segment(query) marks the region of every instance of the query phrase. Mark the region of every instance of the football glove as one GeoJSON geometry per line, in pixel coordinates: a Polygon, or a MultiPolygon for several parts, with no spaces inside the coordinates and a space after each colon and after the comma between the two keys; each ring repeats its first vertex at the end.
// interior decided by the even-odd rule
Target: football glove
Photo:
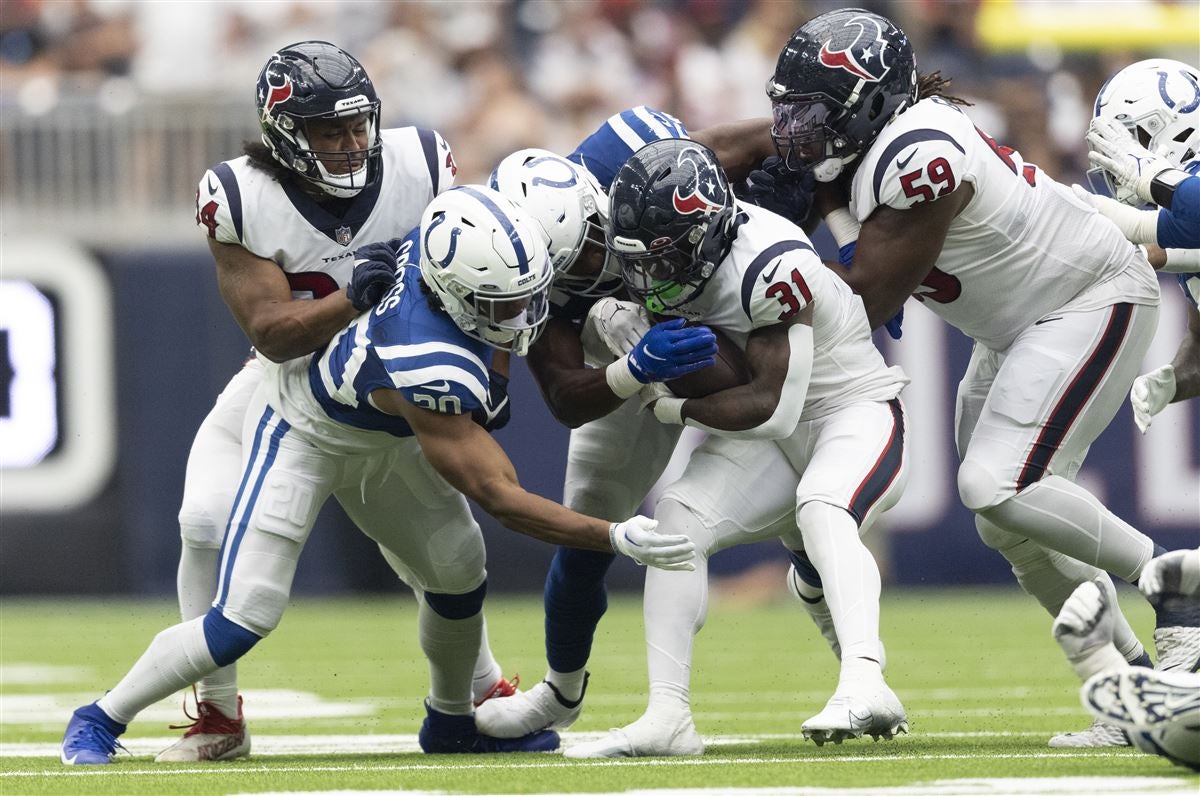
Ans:
{"type": "Polygon", "coordinates": [[[807,219],[813,203],[813,191],[815,180],[810,170],[799,172],[788,169],[779,156],[771,156],[763,160],[760,168],[750,172],[746,179],[745,197],[749,202],[782,216],[798,225],[802,225],[807,219]]]}
{"type": "Polygon", "coordinates": [[[608,366],[605,371],[606,380],[613,393],[624,400],[639,392],[642,386],[651,382],[671,380],[714,364],[718,348],[715,335],[705,326],[687,326],[683,318],[676,318],[655,325],[645,333],[628,353],[608,366]]]}
{"type": "Polygon", "coordinates": [[[1093,580],[1079,585],[1064,604],[1053,624],[1053,635],[1081,679],[1087,679],[1098,672],[1127,665],[1112,643],[1115,623],[1111,606],[1116,603],[1116,592],[1108,575],[1102,575],[1093,580]]]}
{"type": "Polygon", "coordinates": [[[1155,558],[1144,568],[1138,582],[1138,587],[1151,603],[1157,605],[1164,596],[1182,595],[1186,596],[1196,594],[1200,589],[1200,550],[1195,549],[1174,550],[1155,558]]]}
{"type": "Polygon", "coordinates": [[[1130,392],[1130,403],[1134,413],[1135,424],[1144,435],[1151,424],[1153,416],[1162,411],[1173,399],[1177,389],[1175,373],[1172,365],[1168,364],[1135,379],[1130,392]]]}
{"type": "Polygon", "coordinates": [[[595,334],[614,356],[622,356],[629,353],[651,327],[652,323],[644,307],[633,302],[620,300],[612,297],[606,297],[597,301],[589,311],[581,336],[595,334]]]}
{"type": "Polygon", "coordinates": [[[695,545],[686,535],[667,535],[656,532],[658,521],[639,515],[620,523],[611,523],[609,530],[610,542],[614,550],[631,558],[640,565],[647,565],[666,570],[682,570],[691,571],[695,569],[694,561],[695,545]]]}
{"type": "Polygon", "coordinates": [[[396,253],[392,245],[392,241],[369,244],[354,252],[354,269],[346,289],[347,296],[356,310],[362,312],[368,310],[380,301],[385,293],[395,285],[398,276],[397,271],[396,253]]]}
{"type": "Polygon", "coordinates": [[[1152,203],[1151,183],[1155,177],[1164,171],[1179,168],[1163,157],[1142,146],[1125,127],[1109,120],[1098,117],[1092,120],[1086,137],[1090,147],[1088,158],[1091,165],[1105,170],[1118,182],[1136,193],[1144,203],[1152,203]]]}
{"type": "Polygon", "coordinates": [[[507,425],[511,417],[511,407],[507,388],[509,383],[509,378],[489,367],[488,376],[488,383],[489,393],[486,405],[473,410],[471,414],[473,420],[487,431],[492,432],[501,429],[507,425]]]}

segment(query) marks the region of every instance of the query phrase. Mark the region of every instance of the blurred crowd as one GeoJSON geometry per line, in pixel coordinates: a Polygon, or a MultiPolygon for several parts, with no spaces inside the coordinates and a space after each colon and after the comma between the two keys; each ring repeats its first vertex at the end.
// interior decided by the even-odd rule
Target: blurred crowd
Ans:
{"type": "MultiPolygon", "coordinates": [[[[789,32],[811,16],[848,3],[777,0],[515,0],[355,2],[292,0],[277,2],[156,2],[149,0],[0,0],[0,98],[34,109],[60,93],[96,92],[99,96],[198,102],[214,96],[245,98],[247,119],[253,125],[253,81],[270,51],[306,37],[330,40],[360,57],[382,96],[385,125],[419,124],[439,129],[453,145],[465,179],[478,179],[505,153],[532,144],[567,152],[611,112],[641,103],[672,112],[695,130],[716,122],[770,113],[763,88],[789,32]]],[[[860,4],[894,18],[913,38],[921,72],[939,70],[953,79],[952,92],[976,104],[971,114],[978,125],[1054,175],[1078,179],[1086,164],[1082,140],[1092,100],[1106,76],[1129,62],[1155,53],[1107,49],[1061,51],[1051,46],[996,53],[981,44],[979,17],[982,1],[894,0],[860,4]]]]}

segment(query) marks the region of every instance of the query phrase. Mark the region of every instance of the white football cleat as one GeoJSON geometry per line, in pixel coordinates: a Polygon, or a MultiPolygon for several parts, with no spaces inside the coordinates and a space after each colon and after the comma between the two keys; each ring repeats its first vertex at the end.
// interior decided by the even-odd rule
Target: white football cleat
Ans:
{"type": "Polygon", "coordinates": [[[242,699],[240,695],[237,700],[238,710],[237,719],[229,719],[210,702],[200,700],[197,704],[198,715],[180,740],[157,755],[154,762],[196,762],[230,760],[248,756],[251,748],[251,741],[242,710],[242,699]]]}
{"type": "Polygon", "coordinates": [[[1196,672],[1200,667],[1200,627],[1192,626],[1167,626],[1156,628],[1153,633],[1157,659],[1156,670],[1167,671],[1196,672]]]}
{"type": "Polygon", "coordinates": [[[1137,667],[1132,667],[1113,671],[1100,673],[1089,679],[1081,691],[1081,697],[1086,708],[1096,715],[1128,729],[1150,730],[1166,723],[1191,719],[1200,724],[1200,675],[1178,671],[1161,671],[1137,667]]]}
{"type": "Polygon", "coordinates": [[[546,729],[560,729],[568,727],[578,719],[582,710],[583,696],[586,692],[587,678],[585,674],[583,692],[578,700],[572,701],[566,700],[554,686],[544,680],[531,689],[508,697],[490,699],[477,707],[475,714],[476,725],[481,733],[497,738],[515,738],[546,729]]]}
{"type": "MultiPolygon", "coordinates": [[[[841,661],[841,652],[840,643],[834,626],[830,609],[826,600],[823,596],[814,601],[802,595],[799,587],[800,579],[794,565],[790,565],[786,579],[787,587],[790,594],[803,606],[822,636],[826,640],[837,659],[841,661]]],[[[879,661],[881,671],[886,670],[886,654],[882,641],[880,641],[879,650],[879,661]]]]}
{"type": "Polygon", "coordinates": [[[704,745],[689,711],[677,711],[648,710],[641,718],[626,727],[611,729],[602,739],[575,745],[566,749],[563,756],[574,759],[661,756],[698,756],[704,753],[704,745]]]}
{"type": "Polygon", "coordinates": [[[1080,731],[1065,732],[1052,736],[1048,743],[1050,748],[1106,748],[1131,746],[1130,739],[1122,728],[1097,717],[1088,729],[1080,731]]]}
{"type": "Polygon", "coordinates": [[[899,734],[906,734],[909,728],[906,713],[899,699],[882,679],[875,683],[839,687],[820,713],[804,722],[801,728],[804,737],[820,746],[827,742],[839,744],[845,740],[861,738],[865,734],[877,741],[881,738],[889,741],[899,734]]]}

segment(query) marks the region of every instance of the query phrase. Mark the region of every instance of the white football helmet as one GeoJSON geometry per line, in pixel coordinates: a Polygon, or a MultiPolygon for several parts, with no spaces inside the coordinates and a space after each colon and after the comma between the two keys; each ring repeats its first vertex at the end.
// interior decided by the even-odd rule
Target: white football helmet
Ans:
{"type": "MultiPolygon", "coordinates": [[[[1124,68],[1111,77],[1100,90],[1095,102],[1094,115],[1123,126],[1145,147],[1180,167],[1194,159],[1200,149],[1200,70],[1182,62],[1166,59],[1151,59],[1138,62],[1124,68]]],[[[1120,185],[1103,169],[1090,169],[1088,175],[1094,189],[1098,189],[1097,180],[1102,180],[1111,195],[1119,201],[1134,206],[1142,204],[1133,190],[1120,185]]]]}
{"type": "Polygon", "coordinates": [[[549,319],[548,289],[553,276],[543,235],[536,221],[502,194],[480,185],[464,185],[449,190],[435,197],[424,211],[420,226],[421,246],[420,267],[423,281],[438,298],[442,306],[464,333],[493,347],[523,356],[549,319]]]}
{"type": "Polygon", "coordinates": [[[490,185],[527,211],[541,226],[546,235],[550,260],[555,273],[555,287],[579,296],[606,296],[618,290],[622,283],[619,269],[608,255],[603,242],[608,203],[606,196],[589,172],[562,157],[543,149],[530,148],[518,151],[504,158],[492,173],[490,185]],[[603,266],[595,273],[582,273],[577,266],[581,263],[580,255],[589,241],[604,253],[603,266]]]}

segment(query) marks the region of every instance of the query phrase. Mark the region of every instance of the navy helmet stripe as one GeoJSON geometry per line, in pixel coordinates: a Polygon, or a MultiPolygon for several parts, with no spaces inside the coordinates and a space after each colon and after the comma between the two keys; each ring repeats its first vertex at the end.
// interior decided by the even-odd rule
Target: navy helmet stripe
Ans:
{"type": "Polygon", "coordinates": [[[416,131],[423,151],[431,182],[432,192],[435,196],[439,193],[440,171],[435,132],[430,129],[417,127],[416,131]]]}
{"type": "Polygon", "coordinates": [[[1107,325],[1096,347],[1068,385],[1043,426],[1029,453],[1017,479],[1016,488],[1018,492],[1043,478],[1052,459],[1083,409],[1100,385],[1120,349],[1130,325],[1133,311],[1133,304],[1123,303],[1114,306],[1107,325]]]}
{"type": "MultiPolygon", "coordinates": [[[[217,607],[223,610],[229,593],[236,556],[245,533],[267,474],[273,465],[278,452],[280,441],[290,429],[290,425],[280,416],[277,427],[271,432],[266,455],[260,467],[251,492],[241,513],[241,518],[229,543],[228,560],[225,564],[223,581],[217,607]]],[[[269,424],[273,415],[273,410],[268,407],[260,424],[260,431],[265,424],[269,424]]],[[[249,461],[247,469],[247,477],[254,467],[255,460],[253,456],[249,461]]]]}
{"type": "Polygon", "coordinates": [[[529,258],[519,234],[507,215],[496,203],[483,193],[468,186],[461,186],[455,189],[464,191],[489,209],[500,222],[514,247],[518,262],[519,273],[524,274],[529,272],[529,258]]]}
{"type": "Polygon", "coordinates": [[[849,510],[860,526],[872,508],[887,492],[899,475],[902,468],[904,447],[905,425],[903,409],[898,399],[892,399],[887,402],[893,416],[893,431],[883,450],[865,479],[861,482],[850,501],[849,510]]]}
{"type": "Polygon", "coordinates": [[[240,189],[236,177],[228,163],[221,163],[212,168],[213,173],[217,176],[223,187],[229,204],[229,209],[239,241],[243,241],[243,216],[240,189]]]}
{"type": "Polygon", "coordinates": [[[962,153],[966,154],[963,146],[949,134],[936,130],[923,128],[909,131],[900,135],[887,146],[877,162],[873,177],[873,193],[876,204],[879,202],[880,188],[884,175],[892,161],[904,148],[923,141],[942,140],[949,142],[962,153]]]}
{"type": "Polygon", "coordinates": [[[773,260],[786,252],[796,250],[805,250],[814,251],[811,245],[797,240],[786,240],[775,243],[760,253],[751,263],[743,276],[741,287],[741,306],[747,317],[751,317],[750,303],[760,274],[773,260]]]}

